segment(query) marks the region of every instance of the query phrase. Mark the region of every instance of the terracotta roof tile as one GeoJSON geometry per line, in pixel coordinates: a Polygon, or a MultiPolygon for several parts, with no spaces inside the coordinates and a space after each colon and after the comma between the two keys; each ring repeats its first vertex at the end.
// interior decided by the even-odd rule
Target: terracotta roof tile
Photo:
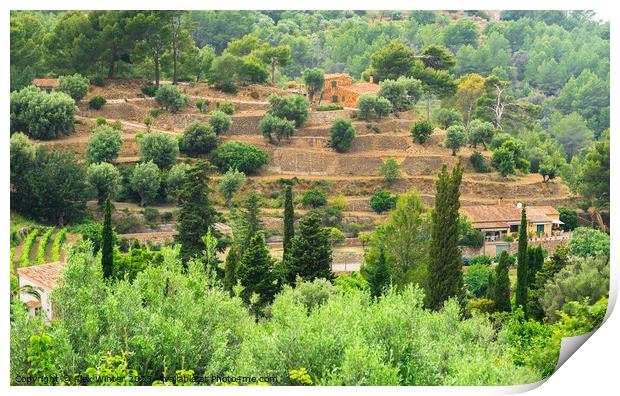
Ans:
{"type": "MultiPolygon", "coordinates": [[[[480,205],[476,206],[466,206],[461,208],[461,213],[467,216],[471,222],[481,226],[489,223],[518,223],[521,219],[521,209],[512,205],[480,205]]],[[[553,207],[547,206],[527,206],[526,210],[528,222],[550,222],[553,220],[548,216],[559,213],[553,207]]]]}
{"type": "Polygon", "coordinates": [[[58,84],[58,79],[54,78],[38,78],[32,80],[32,84],[36,86],[43,87],[56,87],[58,84]]]}
{"type": "Polygon", "coordinates": [[[381,87],[377,84],[369,83],[355,83],[345,87],[342,87],[343,90],[346,90],[361,94],[370,93],[377,93],[381,87]]]}
{"type": "Polygon", "coordinates": [[[327,80],[340,77],[351,77],[347,74],[343,73],[329,73],[331,74],[326,74],[324,75],[324,79],[327,80]]]}
{"type": "Polygon", "coordinates": [[[26,278],[44,289],[51,290],[55,288],[57,279],[66,264],[63,262],[54,262],[56,263],[51,263],[20,268],[17,269],[18,276],[26,278]]]}

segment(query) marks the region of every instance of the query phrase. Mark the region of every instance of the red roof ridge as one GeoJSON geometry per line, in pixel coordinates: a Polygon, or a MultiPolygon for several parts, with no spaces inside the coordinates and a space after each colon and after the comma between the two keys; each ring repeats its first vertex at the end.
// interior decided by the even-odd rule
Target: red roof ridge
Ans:
{"type": "Polygon", "coordinates": [[[56,287],[57,283],[56,282],[62,270],[67,264],[63,262],[55,262],[19,268],[17,270],[18,276],[26,278],[44,289],[51,290],[56,287]]]}

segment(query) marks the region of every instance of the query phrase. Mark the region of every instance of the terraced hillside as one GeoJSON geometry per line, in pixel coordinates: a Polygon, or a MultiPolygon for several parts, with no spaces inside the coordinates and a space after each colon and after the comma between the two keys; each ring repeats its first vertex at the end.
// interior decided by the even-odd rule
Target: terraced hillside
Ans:
{"type": "MultiPolygon", "coordinates": [[[[436,129],[428,142],[423,145],[413,143],[408,130],[418,117],[411,112],[401,114],[398,119],[392,116],[370,126],[364,121],[353,121],[357,134],[348,153],[337,153],[329,144],[331,122],[337,118],[352,118],[355,109],[310,112],[306,125],[296,131],[294,137],[280,145],[272,145],[260,134],[258,124],[268,107],[267,96],[276,89],[264,87],[249,87],[236,96],[209,89],[205,84],[185,84],[180,86],[189,97],[189,105],[176,114],[163,113],[155,118],[150,130],[180,135],[190,122],[207,120],[209,116],[198,111],[195,105],[196,99],[202,99],[210,110],[223,100],[234,102],[236,108],[231,129],[220,140],[234,140],[254,144],[269,153],[270,161],[259,174],[250,176],[245,188],[255,188],[266,197],[275,196],[281,191],[280,179],[295,177],[298,182],[294,190],[298,196],[307,189],[318,186],[330,196],[343,195],[347,202],[343,214],[343,222],[366,224],[366,229],[382,221],[385,216],[374,213],[368,204],[372,194],[380,190],[389,190],[396,194],[412,188],[419,190],[428,206],[433,204],[435,175],[443,163],[453,166],[459,159],[443,146],[444,131],[436,129]],[[389,186],[380,174],[380,166],[387,158],[394,158],[401,166],[402,178],[389,186]]],[[[120,121],[122,125],[122,151],[117,163],[129,163],[139,161],[139,151],[136,135],[147,130],[143,122],[151,110],[159,107],[152,98],[139,97],[140,81],[109,81],[106,88],[95,87],[80,104],[78,118],[80,122],[74,134],[50,143],[67,148],[82,156],[91,133],[90,129],[99,117],[104,117],[109,122],[120,121]],[[88,109],[87,100],[96,94],[106,97],[107,103],[99,110],[88,109]]],[[[544,183],[539,175],[503,178],[495,172],[485,174],[475,173],[468,161],[473,149],[464,148],[459,153],[465,167],[461,193],[462,205],[496,204],[500,200],[506,203],[525,201],[531,204],[558,206],[573,199],[567,188],[557,179],[544,183]]],[[[276,203],[263,211],[265,224],[279,234],[283,210],[276,203]]],[[[483,151],[484,156],[489,157],[491,152],[483,151]]]]}

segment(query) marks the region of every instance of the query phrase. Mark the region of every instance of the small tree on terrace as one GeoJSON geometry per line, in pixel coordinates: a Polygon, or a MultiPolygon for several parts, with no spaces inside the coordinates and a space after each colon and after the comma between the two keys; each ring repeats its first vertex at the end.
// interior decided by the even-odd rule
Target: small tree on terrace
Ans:
{"type": "Polygon", "coordinates": [[[162,85],[157,91],[155,97],[155,101],[159,104],[163,106],[170,112],[175,113],[179,110],[187,105],[188,101],[187,96],[181,93],[177,86],[170,85],[162,85]]]}
{"type": "Polygon", "coordinates": [[[86,160],[89,164],[103,162],[111,162],[119,156],[122,144],[122,140],[120,132],[106,125],[102,125],[93,129],[93,135],[89,140],[86,148],[85,157],[86,160]]]}
{"type": "Polygon", "coordinates": [[[390,101],[385,98],[381,97],[378,97],[375,103],[374,110],[375,113],[379,121],[382,117],[388,116],[390,113],[392,109],[392,105],[390,101]]]}
{"type": "Polygon", "coordinates": [[[218,135],[228,132],[232,124],[232,118],[227,114],[219,110],[212,113],[208,120],[209,125],[212,127],[214,132],[218,135]]]}
{"type": "MultiPolygon", "coordinates": [[[[374,114],[377,98],[376,94],[364,94],[359,97],[357,102],[358,114],[363,117],[366,121],[370,121],[374,114]]],[[[391,103],[390,106],[391,109],[391,103]]]]}
{"type": "Polygon", "coordinates": [[[305,97],[298,95],[292,95],[280,96],[273,94],[269,98],[270,108],[267,112],[275,117],[282,118],[295,122],[295,127],[299,128],[306,122],[308,115],[308,111],[309,105],[308,101],[305,97]]]}
{"type": "Polygon", "coordinates": [[[153,201],[157,196],[160,186],[160,172],[158,166],[151,161],[139,164],[134,169],[131,179],[131,187],[139,195],[141,200],[140,205],[144,206],[148,203],[153,201]]]}
{"type": "Polygon", "coordinates": [[[386,182],[390,184],[396,181],[401,178],[400,165],[394,158],[389,158],[381,165],[380,172],[386,182]]]}
{"type": "Polygon", "coordinates": [[[161,169],[168,169],[176,163],[176,159],[179,154],[179,149],[177,140],[165,133],[159,132],[153,132],[145,135],[140,141],[140,151],[142,155],[142,160],[145,162],[151,161],[157,165],[161,169]]]}
{"type": "Polygon", "coordinates": [[[218,143],[218,138],[216,133],[210,123],[202,122],[195,122],[188,125],[185,130],[182,142],[183,150],[188,153],[201,154],[209,153],[217,147],[218,143]]]}
{"type": "Polygon", "coordinates": [[[337,152],[345,152],[350,150],[352,142],[355,137],[355,130],[350,120],[339,118],[334,121],[330,130],[331,134],[331,140],[337,152]]]}
{"type": "Polygon", "coordinates": [[[274,47],[265,47],[261,52],[261,57],[263,61],[271,66],[271,80],[272,84],[275,84],[275,70],[276,66],[285,66],[289,64],[291,60],[291,50],[290,46],[286,45],[281,45],[274,47]]]}
{"type": "Polygon", "coordinates": [[[453,125],[462,123],[462,117],[460,112],[454,109],[450,108],[439,108],[433,112],[433,120],[436,124],[445,129],[453,125]]]}
{"type": "Polygon", "coordinates": [[[396,81],[392,80],[385,80],[380,83],[380,89],[378,95],[385,98],[392,104],[392,108],[395,115],[399,115],[397,114],[404,109],[404,104],[407,100],[407,91],[405,85],[396,81]]]}
{"type": "Polygon", "coordinates": [[[96,191],[98,203],[102,204],[106,198],[115,196],[121,181],[121,176],[119,171],[111,164],[103,162],[104,163],[92,164],[87,168],[87,181],[93,188],[96,191]]]}
{"type": "Polygon", "coordinates": [[[270,114],[266,114],[261,120],[259,126],[262,134],[269,139],[270,142],[273,142],[274,135],[279,144],[281,140],[283,138],[289,139],[293,135],[295,128],[295,122],[273,116],[270,114]]]}
{"type": "Polygon", "coordinates": [[[515,174],[515,165],[514,156],[512,152],[506,148],[502,147],[498,147],[493,153],[491,157],[491,161],[493,165],[500,173],[504,177],[510,174],[515,174]]]}
{"type": "Polygon", "coordinates": [[[433,125],[427,120],[421,120],[414,123],[411,129],[411,134],[414,141],[420,144],[423,144],[429,139],[433,132],[433,125]]]}
{"type": "Polygon", "coordinates": [[[320,94],[323,88],[324,82],[324,73],[322,69],[314,68],[306,69],[303,74],[304,83],[305,83],[310,103],[313,103],[315,95],[320,94]]]}
{"type": "Polygon", "coordinates": [[[448,128],[447,131],[446,139],[444,143],[445,147],[452,149],[452,156],[455,156],[458,150],[465,145],[466,141],[466,136],[464,127],[460,125],[453,125],[448,128]]]}
{"type": "Polygon", "coordinates": [[[487,149],[487,144],[490,144],[495,134],[495,128],[492,123],[479,120],[480,119],[473,119],[469,124],[467,128],[468,139],[470,144],[475,148],[476,148],[478,144],[482,144],[485,150],[487,149]]]}
{"type": "Polygon", "coordinates": [[[225,198],[225,205],[228,206],[234,196],[241,188],[245,182],[246,178],[244,173],[239,171],[235,169],[229,169],[222,177],[218,185],[218,190],[221,195],[225,198]]]}
{"type": "Polygon", "coordinates": [[[67,94],[77,102],[79,102],[86,94],[90,88],[90,83],[89,79],[77,73],[69,76],[61,76],[58,81],[58,87],[55,89],[59,92],[63,92],[67,94]]]}

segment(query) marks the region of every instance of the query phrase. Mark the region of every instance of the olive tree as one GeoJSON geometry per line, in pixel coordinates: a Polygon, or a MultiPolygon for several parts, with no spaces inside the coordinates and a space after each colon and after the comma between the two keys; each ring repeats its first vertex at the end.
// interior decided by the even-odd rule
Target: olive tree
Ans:
{"type": "Polygon", "coordinates": [[[159,132],[152,132],[143,136],[140,141],[140,150],[143,162],[147,162],[151,161],[161,169],[169,169],[172,165],[176,163],[176,159],[179,154],[179,149],[177,140],[165,133],[159,132]]]}
{"type": "Polygon", "coordinates": [[[209,153],[218,146],[218,138],[216,133],[210,123],[200,122],[195,122],[188,125],[185,130],[182,142],[183,150],[188,153],[202,154],[209,153]]]}
{"type": "Polygon", "coordinates": [[[139,195],[141,202],[140,200],[141,207],[155,200],[160,188],[160,171],[157,165],[152,161],[139,164],[135,167],[130,180],[131,188],[139,195]]]}
{"type": "Polygon", "coordinates": [[[448,128],[446,138],[444,144],[446,148],[452,149],[452,155],[455,156],[458,150],[465,145],[466,141],[466,137],[465,128],[460,125],[453,125],[448,128]]]}
{"type": "Polygon", "coordinates": [[[232,124],[232,119],[229,115],[222,111],[219,110],[212,113],[207,122],[212,126],[214,132],[218,135],[228,132],[232,124]]]}
{"type": "Polygon", "coordinates": [[[93,135],[88,142],[85,153],[85,159],[90,164],[102,162],[112,162],[117,158],[120,152],[122,144],[121,135],[119,131],[111,127],[103,125],[93,129],[93,135]]]}
{"type": "Polygon", "coordinates": [[[345,152],[350,150],[353,140],[355,137],[355,130],[350,120],[339,118],[334,121],[332,125],[330,130],[331,134],[331,140],[337,152],[345,152]]]}
{"type": "Polygon", "coordinates": [[[162,85],[157,91],[155,95],[155,101],[161,105],[169,111],[175,113],[179,110],[187,105],[188,101],[187,96],[181,93],[177,86],[170,85],[162,85]]]}
{"type": "Polygon", "coordinates": [[[244,173],[239,171],[235,169],[229,169],[221,178],[218,184],[218,191],[225,199],[225,204],[229,205],[231,201],[234,196],[241,188],[245,182],[246,178],[244,173]]]}
{"type": "Polygon", "coordinates": [[[77,73],[72,75],[66,76],[61,76],[58,81],[58,85],[56,89],[59,92],[63,92],[67,94],[77,102],[79,102],[86,94],[90,88],[90,83],[89,79],[77,73]]]}
{"type": "Polygon", "coordinates": [[[77,111],[74,100],[68,95],[61,92],[57,92],[49,94],[34,86],[29,86],[17,91],[12,92],[10,96],[10,128],[12,132],[23,132],[28,136],[35,139],[54,139],[64,134],[68,134],[73,131],[74,123],[74,116],[77,111]]]}
{"type": "Polygon", "coordinates": [[[87,181],[91,187],[95,190],[98,203],[101,204],[110,196],[111,200],[118,190],[121,182],[121,175],[114,165],[106,162],[102,162],[100,163],[92,163],[87,169],[87,181]]]}

